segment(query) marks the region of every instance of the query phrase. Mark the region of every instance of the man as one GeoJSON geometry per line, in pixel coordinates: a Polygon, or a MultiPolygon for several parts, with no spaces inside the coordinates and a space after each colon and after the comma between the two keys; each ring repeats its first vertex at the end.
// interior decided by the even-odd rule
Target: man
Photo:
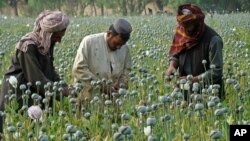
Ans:
{"type": "MultiPolygon", "coordinates": [[[[68,17],[63,13],[59,11],[44,11],[36,18],[35,25],[33,31],[27,34],[21,38],[21,40],[17,43],[15,53],[12,58],[11,64],[7,72],[5,73],[3,82],[2,91],[0,98],[0,111],[4,111],[4,100],[9,91],[12,90],[11,94],[15,94],[15,90],[17,90],[16,95],[19,107],[25,106],[22,100],[22,91],[19,89],[20,85],[25,84],[27,89],[27,83],[30,83],[30,90],[31,94],[36,93],[40,95],[43,99],[45,96],[45,92],[44,85],[49,82],[53,82],[60,81],[59,75],[56,72],[53,63],[54,58],[53,55],[53,50],[56,42],[60,42],[66,31],[69,21],[68,17]],[[11,85],[11,79],[15,77],[17,81],[17,85],[11,85]],[[37,90],[37,85],[39,80],[40,82],[40,87],[38,92],[37,90]]],[[[69,89],[65,84],[63,91],[62,91],[64,95],[69,95],[69,89]]],[[[2,128],[3,124],[2,117],[0,115],[0,133],[4,132],[2,128]]],[[[26,106],[30,106],[34,104],[30,96],[26,106]]]]}
{"type": "Polygon", "coordinates": [[[132,32],[132,28],[129,22],[124,19],[118,19],[110,26],[108,31],[104,33],[100,33],[87,36],[83,39],[77,52],[74,63],[73,68],[73,74],[75,81],[79,81],[83,82],[83,97],[91,99],[93,90],[93,88],[91,85],[91,81],[104,80],[101,87],[101,93],[111,94],[113,92],[117,92],[121,83],[128,87],[128,75],[130,71],[131,67],[131,58],[129,49],[126,43],[130,37],[130,33],[132,32]],[[106,84],[105,82],[109,81],[113,83],[110,84],[106,84]]]}
{"type": "Polygon", "coordinates": [[[170,58],[169,66],[166,72],[166,75],[170,75],[177,71],[178,67],[179,69],[180,79],[186,78],[187,75],[193,75],[192,82],[199,82],[203,81],[206,85],[213,84],[220,84],[220,90],[219,97],[223,99],[223,83],[222,79],[223,71],[223,59],[222,54],[223,42],[220,36],[212,29],[204,23],[205,16],[199,7],[193,4],[186,4],[179,6],[177,13],[177,20],[179,25],[176,30],[173,40],[172,45],[169,52],[170,58]]]}

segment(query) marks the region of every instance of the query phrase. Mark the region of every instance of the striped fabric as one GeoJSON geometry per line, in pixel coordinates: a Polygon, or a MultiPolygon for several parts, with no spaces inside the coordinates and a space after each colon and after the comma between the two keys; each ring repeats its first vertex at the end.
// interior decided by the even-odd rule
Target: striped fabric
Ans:
{"type": "Polygon", "coordinates": [[[169,52],[170,56],[172,56],[179,53],[185,49],[188,49],[194,46],[198,43],[204,32],[205,26],[204,20],[205,16],[199,7],[193,4],[185,4],[187,5],[183,5],[179,6],[177,13],[177,20],[179,25],[178,26],[176,29],[176,33],[175,33],[171,47],[169,52]],[[189,25],[191,24],[197,24],[198,26],[199,27],[195,29],[198,30],[191,36],[186,35],[184,25],[189,25]],[[188,11],[192,11],[190,13],[186,12],[188,11]],[[183,10],[186,10],[184,13],[183,10]]]}

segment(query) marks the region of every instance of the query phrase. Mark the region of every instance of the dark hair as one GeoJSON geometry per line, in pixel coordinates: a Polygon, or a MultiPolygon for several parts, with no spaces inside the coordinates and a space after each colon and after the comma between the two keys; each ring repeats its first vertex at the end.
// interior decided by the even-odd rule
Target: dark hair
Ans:
{"type": "Polygon", "coordinates": [[[130,33],[118,33],[114,28],[113,23],[109,28],[109,32],[110,30],[113,36],[119,35],[124,42],[127,42],[128,41],[130,37],[130,33]]]}

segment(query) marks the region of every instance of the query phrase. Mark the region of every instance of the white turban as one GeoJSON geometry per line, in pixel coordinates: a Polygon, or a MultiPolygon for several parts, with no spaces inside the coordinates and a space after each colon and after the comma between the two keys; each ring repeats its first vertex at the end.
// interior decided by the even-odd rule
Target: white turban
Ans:
{"type": "Polygon", "coordinates": [[[48,53],[51,45],[51,37],[54,32],[58,32],[63,30],[66,29],[69,23],[69,19],[68,18],[63,12],[59,11],[50,11],[46,10],[40,14],[39,15],[36,19],[34,27],[33,32],[31,32],[22,37],[20,41],[17,43],[16,48],[24,52],[28,51],[27,50],[27,46],[30,44],[33,44],[37,46],[39,48],[39,52],[44,55],[48,53]]]}

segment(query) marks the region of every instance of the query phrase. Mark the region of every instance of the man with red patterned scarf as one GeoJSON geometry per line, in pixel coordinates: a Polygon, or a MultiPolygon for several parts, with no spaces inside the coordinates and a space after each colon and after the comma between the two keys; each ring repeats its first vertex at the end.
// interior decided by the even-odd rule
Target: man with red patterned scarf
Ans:
{"type": "Polygon", "coordinates": [[[192,82],[203,82],[207,86],[213,84],[220,84],[219,97],[222,98],[224,97],[222,76],[223,74],[223,58],[222,54],[223,42],[221,37],[214,30],[204,23],[205,16],[199,7],[193,4],[185,4],[178,7],[177,15],[178,27],[177,27],[169,53],[169,66],[166,72],[167,76],[173,74],[178,70],[180,75],[180,79],[186,79],[187,75],[192,75],[192,82]]]}

